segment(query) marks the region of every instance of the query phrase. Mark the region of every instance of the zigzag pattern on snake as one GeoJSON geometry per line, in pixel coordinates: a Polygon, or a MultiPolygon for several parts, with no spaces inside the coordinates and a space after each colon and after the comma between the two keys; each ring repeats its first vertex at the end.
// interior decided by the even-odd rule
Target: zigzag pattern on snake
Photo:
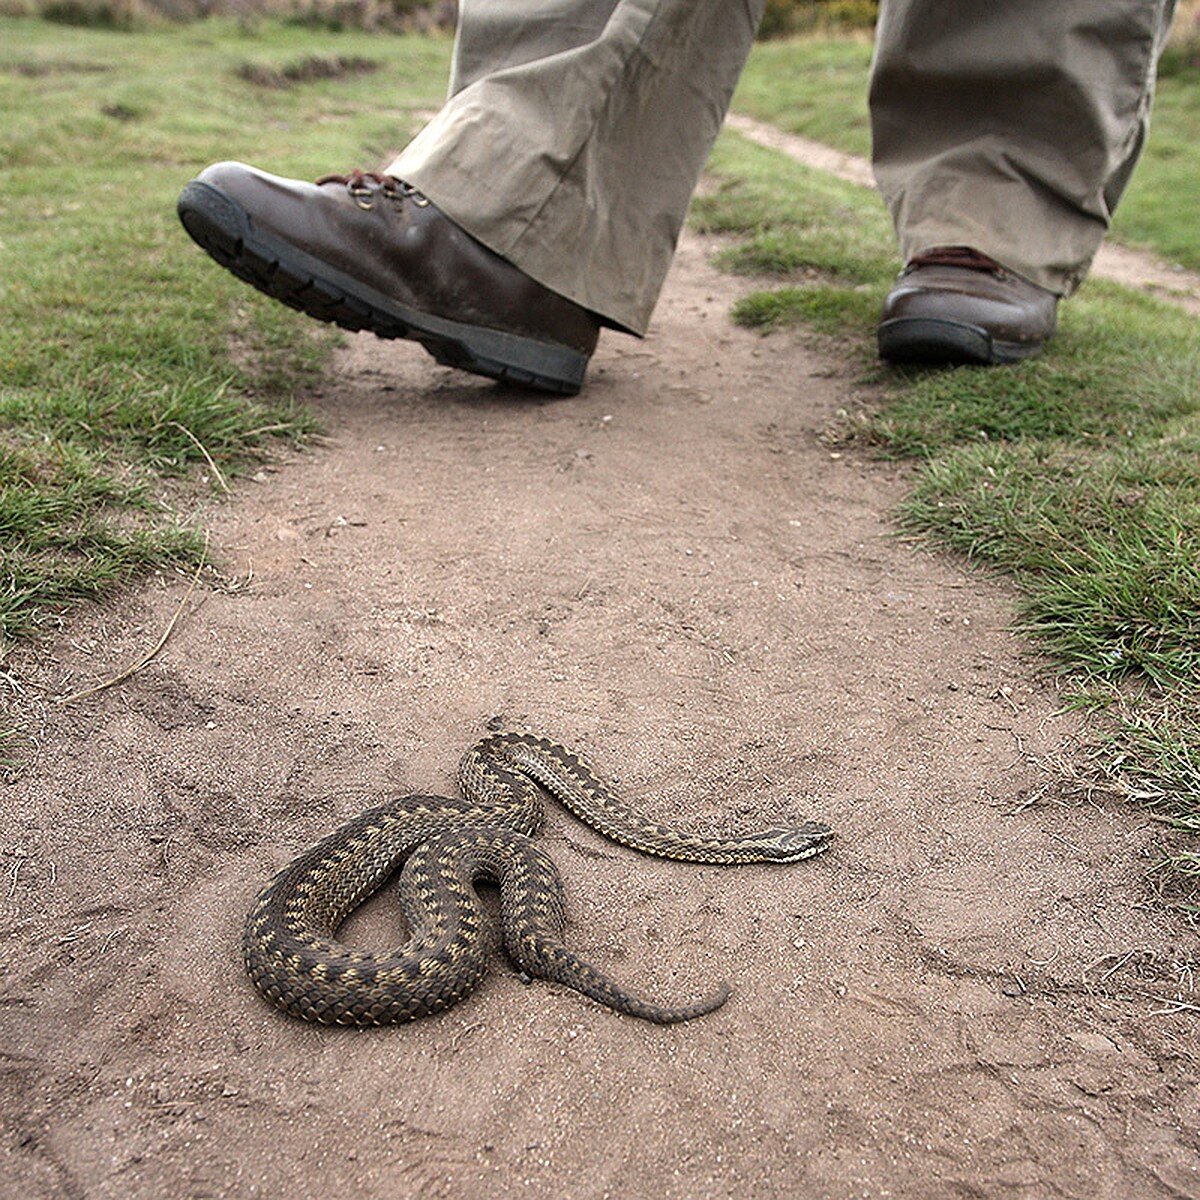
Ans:
{"type": "Polygon", "coordinates": [[[406,795],[376,806],[334,832],[283,870],[259,894],[244,928],[243,949],[247,972],[262,994],[289,1014],[315,1022],[364,1026],[402,1022],[446,1009],[466,996],[482,978],[492,946],[474,883],[485,879],[500,885],[503,941],[510,959],[529,976],[560,982],[624,1013],[662,1024],[686,1020],[720,1008],[731,992],[724,983],[708,997],[686,1005],[660,1005],[633,996],[563,944],[563,889],[556,866],[531,839],[543,822],[541,787],[555,796],[579,818],[609,838],[650,855],[704,863],[795,862],[823,851],[834,835],[820,822],[721,838],[688,833],[646,819],[616,797],[574,753],[555,742],[531,734],[505,733],[486,738],[466,752],[458,770],[463,799],[420,794],[406,795]],[[377,890],[400,868],[399,899],[411,936],[403,946],[380,953],[353,950],[334,939],[338,928],[352,910],[377,890]]]}

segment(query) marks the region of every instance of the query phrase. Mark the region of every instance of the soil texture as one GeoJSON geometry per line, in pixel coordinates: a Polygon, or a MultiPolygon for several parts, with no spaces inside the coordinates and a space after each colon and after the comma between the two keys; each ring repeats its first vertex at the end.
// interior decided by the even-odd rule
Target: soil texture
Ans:
{"type": "MultiPolygon", "coordinates": [[[[1065,785],[1055,763],[1070,760],[1081,733],[1045,669],[1012,631],[1013,591],[898,537],[888,513],[904,493],[905,473],[831,437],[853,395],[847,367],[799,334],[760,338],[727,319],[736,284],[708,266],[709,244],[686,238],[649,339],[605,338],[581,397],[541,401],[436,367],[416,346],[354,339],[314,400],[331,440],[259,474],[204,515],[224,575],[202,581],[162,653],[121,686],[65,706],[52,698],[108,678],[154,643],[182,599],[187,581],[164,577],[106,609],[77,615],[54,645],[10,659],[8,682],[40,722],[37,752],[4,791],[0,888],[0,1194],[13,1197],[659,1198],[960,1197],[1182,1198],[1200,1195],[1193,934],[1154,901],[1151,872],[1166,834],[1148,815],[1065,785]],[[578,749],[646,813],[724,831],[820,817],[839,833],[830,852],[800,865],[718,869],[651,860],[611,844],[553,807],[541,840],[566,877],[569,943],[644,995],[682,1001],[727,978],[735,993],[719,1013],[668,1029],[617,1016],[569,990],[519,979],[500,955],[478,991],[450,1012],[406,1026],[361,1032],[311,1027],[275,1012],[249,986],[239,959],[240,926],[256,891],[273,872],[342,821],[395,791],[449,789],[457,757],[491,722],[546,733],[578,749]]],[[[348,922],[345,938],[364,947],[402,940],[394,898],[383,892],[348,922]]]]}

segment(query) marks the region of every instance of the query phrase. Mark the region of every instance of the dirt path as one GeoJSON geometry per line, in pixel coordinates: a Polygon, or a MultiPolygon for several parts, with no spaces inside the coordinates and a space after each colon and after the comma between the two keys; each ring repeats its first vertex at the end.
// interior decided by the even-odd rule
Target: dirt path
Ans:
{"type": "MultiPolygon", "coordinates": [[[[39,758],[3,796],[0,1194],[16,1197],[739,1197],[1180,1197],[1200,1195],[1195,1019],[1170,1000],[1187,992],[1197,942],[1151,902],[1146,875],[1161,829],[1131,810],[1063,795],[1035,760],[1070,744],[1078,728],[1010,633],[1012,593],[896,538],[886,514],[903,492],[903,470],[832,449],[821,434],[850,394],[837,366],[789,336],[760,339],[728,323],[731,282],[706,266],[706,246],[686,240],[649,340],[607,339],[581,398],[542,404],[436,368],[414,347],[355,340],[316,401],[333,439],[206,514],[236,586],[206,594],[155,662],[122,688],[67,709],[47,705],[39,758]],[[654,997],[694,997],[724,975],[737,990],[724,1011],[683,1027],[652,1028],[543,983],[524,987],[502,961],[465,1004],[414,1026],[367,1032],[317,1030],[274,1013],[249,988],[238,961],[239,925],[257,887],[292,855],[376,797],[401,788],[445,788],[458,755],[493,715],[570,741],[650,812],[725,829],[817,814],[840,831],[833,851],[807,864],[726,871],[651,861],[610,845],[556,811],[542,840],[567,877],[571,944],[654,997]]],[[[50,659],[15,664],[17,685],[61,692],[108,676],[156,638],[184,591],[175,579],[73,622],[50,659]]],[[[362,945],[398,937],[388,896],[350,922],[362,945]]]]}
{"type": "MultiPolygon", "coordinates": [[[[1090,273],[1095,277],[1109,279],[1150,292],[1177,305],[1193,315],[1200,316],[1200,274],[1160,260],[1146,252],[1107,241],[1101,246],[1090,273]]],[[[742,135],[759,144],[782,152],[800,163],[829,173],[860,186],[875,187],[870,164],[866,159],[837,150],[807,138],[785,132],[769,124],[741,114],[729,114],[727,124],[742,135]]]]}

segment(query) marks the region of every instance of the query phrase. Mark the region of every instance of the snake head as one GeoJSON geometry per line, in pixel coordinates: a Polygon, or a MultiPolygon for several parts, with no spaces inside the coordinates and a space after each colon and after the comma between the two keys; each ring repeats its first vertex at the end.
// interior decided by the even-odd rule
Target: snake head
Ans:
{"type": "Polygon", "coordinates": [[[756,835],[756,841],[761,845],[764,861],[781,862],[795,862],[811,857],[827,849],[835,836],[831,828],[822,822],[809,821],[794,827],[767,829],[756,835]]]}

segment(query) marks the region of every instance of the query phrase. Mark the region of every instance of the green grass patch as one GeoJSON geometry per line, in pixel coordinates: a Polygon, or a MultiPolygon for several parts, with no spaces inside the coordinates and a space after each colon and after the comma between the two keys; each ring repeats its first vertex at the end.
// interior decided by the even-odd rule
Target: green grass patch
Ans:
{"type": "Polygon", "coordinates": [[[1200,557],[1195,533],[1200,512],[1200,486],[1195,467],[1200,446],[1200,420],[1194,415],[1153,435],[1096,448],[1071,438],[952,447],[928,461],[900,515],[904,526],[935,536],[942,543],[1017,575],[1026,590],[1020,621],[1060,659],[1093,680],[1147,680],[1163,692],[1187,686],[1200,668],[1200,557]]]}
{"type": "MultiPolygon", "coordinates": [[[[1107,760],[1137,781],[1136,795],[1161,805],[1182,829],[1200,831],[1200,783],[1194,738],[1200,724],[1200,431],[1200,329],[1193,319],[1164,302],[1113,284],[1090,283],[1061,310],[1061,330],[1041,357],[1011,368],[901,369],[883,367],[874,357],[874,331],[880,303],[894,276],[891,233],[878,199],[727,132],[718,144],[710,166],[716,184],[695,207],[701,228],[740,233],[742,242],[719,257],[728,270],[758,269],[776,284],[737,303],[735,319],[764,332],[796,323],[838,336],[838,346],[859,361],[874,410],[857,432],[881,455],[917,459],[920,465],[911,494],[898,512],[902,527],[1015,577],[1024,595],[1016,621],[1076,678],[1077,703],[1112,711],[1115,725],[1107,760]]],[[[1200,875],[1200,857],[1187,853],[1173,856],[1173,867],[1200,875]]]]}
{"type": "MultiPolygon", "coordinates": [[[[806,37],[756,44],[733,100],[735,109],[789,131],[865,157],[871,152],[867,93],[871,45],[862,38],[806,37]]],[[[1197,198],[1200,194],[1200,155],[1196,154],[1197,114],[1200,109],[1200,71],[1195,69],[1195,51],[1169,50],[1162,63],[1148,144],[1114,220],[1113,237],[1125,243],[1146,247],[1184,266],[1200,270],[1200,224],[1196,219],[1197,198]]]]}
{"type": "MultiPolygon", "coordinates": [[[[1114,747],[1117,751],[1112,766],[1135,791],[1135,797],[1172,809],[1174,827],[1192,835],[1200,835],[1200,810],[1194,802],[1184,808],[1177,805],[1177,798],[1200,796],[1200,723],[1195,716],[1200,710],[1200,697],[1193,690],[1180,701],[1160,705],[1150,713],[1135,713],[1124,718],[1114,747]]],[[[1173,855],[1161,865],[1165,868],[1200,879],[1200,853],[1184,852],[1173,855]]],[[[1191,911],[1200,915],[1200,906],[1192,905],[1191,911]]]]}
{"type": "Polygon", "coordinates": [[[1114,218],[1113,235],[1118,241],[1145,247],[1190,269],[1200,269],[1200,227],[1196,215],[1200,184],[1200,155],[1196,151],[1197,115],[1200,111],[1200,69],[1160,75],[1146,149],[1114,218]]]}
{"type": "Polygon", "coordinates": [[[313,178],[328,171],[376,166],[401,146],[420,123],[414,111],[437,103],[444,90],[450,43],[444,39],[319,32],[264,21],[247,28],[217,21],[131,32],[61,26],[31,19],[0,18],[0,162],[0,606],[0,647],[80,598],[94,597],[151,566],[195,564],[203,539],[175,514],[215,465],[233,476],[280,438],[301,439],[313,426],[293,396],[321,370],[335,341],[334,333],[254,293],[211,262],[184,234],[173,209],[179,190],[203,165],[236,157],[282,174],[313,178]]]}
{"type": "Polygon", "coordinates": [[[782,129],[864,157],[870,154],[870,127],[867,100],[867,79],[872,53],[871,43],[863,38],[804,37],[756,44],[734,97],[734,109],[768,122],[782,129]]]}
{"type": "Polygon", "coordinates": [[[693,201],[691,223],[704,232],[744,234],[744,238],[720,255],[720,266],[746,274],[790,276],[803,273],[858,284],[875,285],[895,272],[895,252],[889,243],[891,226],[877,195],[791,162],[787,171],[779,168],[781,157],[738,137],[725,135],[719,141],[709,165],[717,186],[693,201]]]}
{"type": "Polygon", "coordinates": [[[734,320],[743,326],[767,331],[802,321],[823,332],[836,334],[857,329],[879,307],[872,292],[853,291],[832,287],[809,286],[805,287],[787,287],[768,292],[755,293],[738,302],[733,309],[734,320]]]}

